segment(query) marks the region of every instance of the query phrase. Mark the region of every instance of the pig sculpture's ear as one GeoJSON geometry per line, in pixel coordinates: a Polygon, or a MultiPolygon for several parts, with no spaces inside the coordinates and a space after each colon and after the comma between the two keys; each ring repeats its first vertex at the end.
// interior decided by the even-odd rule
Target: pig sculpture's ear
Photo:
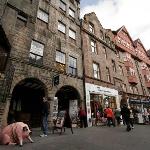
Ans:
{"type": "Polygon", "coordinates": [[[29,130],[28,129],[27,127],[23,127],[23,130],[24,132],[29,130]]]}

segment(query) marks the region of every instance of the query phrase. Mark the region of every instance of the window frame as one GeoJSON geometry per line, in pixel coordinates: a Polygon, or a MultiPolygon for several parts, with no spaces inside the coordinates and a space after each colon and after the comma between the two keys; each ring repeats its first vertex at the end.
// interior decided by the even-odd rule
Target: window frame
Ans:
{"type": "Polygon", "coordinates": [[[94,24],[90,23],[89,24],[89,31],[94,34],[95,33],[94,24]]]}
{"type": "Polygon", "coordinates": [[[49,13],[48,13],[42,9],[40,8],[39,7],[37,14],[37,19],[38,19],[48,24],[49,22],[49,13]],[[44,18],[45,19],[42,18],[45,13],[46,16],[47,14],[47,18],[46,19],[44,18]],[[39,15],[40,11],[42,14],[41,13],[42,17],[40,16],[39,15]]]}
{"type": "Polygon", "coordinates": [[[64,34],[66,34],[66,26],[63,22],[59,21],[58,22],[58,31],[62,32],[64,34]],[[60,29],[59,26],[59,25],[63,25],[61,26],[65,27],[65,32],[63,32],[64,31],[60,29]]]}
{"type": "Polygon", "coordinates": [[[90,43],[91,47],[91,50],[92,52],[97,54],[97,48],[96,41],[95,41],[91,39],[90,43]],[[94,45],[92,45],[93,42],[94,45]]]}
{"type": "Polygon", "coordinates": [[[72,16],[70,17],[75,18],[75,12],[70,6],[69,9],[69,16],[72,16]],[[73,16],[72,14],[73,12],[73,16]],[[71,12],[71,13],[70,14],[70,12],[71,12]]]}
{"type": "Polygon", "coordinates": [[[93,65],[93,77],[96,79],[100,79],[100,67],[98,63],[94,62],[93,63],[92,67],[93,65]],[[95,70],[94,65],[95,65],[97,70],[95,70]],[[95,75],[96,75],[96,76],[95,77],[95,75]]]}
{"type": "Polygon", "coordinates": [[[63,64],[63,65],[66,65],[66,54],[63,52],[59,50],[56,50],[56,57],[55,57],[55,60],[57,63],[63,64]],[[61,57],[62,58],[62,56],[64,56],[63,61],[60,60],[60,58],[58,58],[58,57],[61,57]],[[60,55],[59,56],[57,55],[57,52],[64,55],[63,55],[60,56],[60,55]],[[59,59],[57,60],[57,58],[59,59]],[[58,56],[58,57],[57,56],[58,56]]]}
{"type": "Polygon", "coordinates": [[[74,40],[76,40],[76,33],[73,29],[69,28],[69,37],[74,40]],[[72,32],[74,35],[73,37],[71,34],[72,32]]]}
{"type": "Polygon", "coordinates": [[[107,58],[107,54],[106,49],[103,45],[102,50],[105,57],[106,60],[107,58]]]}
{"type": "MultiPolygon", "coordinates": [[[[74,56],[69,56],[69,59],[68,64],[69,68],[68,73],[75,76],[77,75],[77,58],[73,57],[74,56]],[[71,59],[74,60],[75,60],[76,67],[75,67],[71,65],[71,59]],[[70,68],[72,71],[70,73],[70,68]],[[73,74],[73,72],[74,72],[74,73],[73,74]]],[[[72,62],[74,62],[73,60],[72,62]]]]}
{"type": "Polygon", "coordinates": [[[36,64],[40,64],[40,66],[43,62],[43,52],[44,54],[45,45],[42,43],[33,39],[31,42],[31,45],[29,53],[29,62],[36,64]],[[34,43],[39,44],[40,47],[40,45],[43,47],[40,51],[36,50],[38,49],[33,47],[35,46],[34,43]],[[39,63],[36,61],[38,60],[37,57],[40,57],[41,58],[41,62],[39,63]],[[36,58],[32,59],[34,58],[30,56],[32,55],[36,58]]]}
{"type": "Polygon", "coordinates": [[[66,6],[67,6],[66,3],[64,1],[60,0],[59,7],[62,11],[66,12],[66,6]],[[65,9],[63,7],[61,7],[63,5],[65,7],[65,9]],[[61,5],[61,4],[63,4],[61,5]]]}
{"type": "Polygon", "coordinates": [[[111,82],[110,71],[108,67],[106,67],[106,72],[107,82],[111,82]]]}

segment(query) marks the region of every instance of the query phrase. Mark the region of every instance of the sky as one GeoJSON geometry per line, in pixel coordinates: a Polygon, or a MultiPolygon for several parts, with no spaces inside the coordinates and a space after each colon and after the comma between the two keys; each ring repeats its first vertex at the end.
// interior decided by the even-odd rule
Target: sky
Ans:
{"type": "Polygon", "coordinates": [[[104,28],[109,29],[116,30],[125,25],[125,26],[133,40],[133,41],[139,38],[143,44],[146,50],[150,50],[150,0],[82,0],[80,1],[81,5],[80,4],[81,12],[81,18],[83,18],[84,14],[90,13],[91,12],[95,12],[99,20],[104,28]]]}

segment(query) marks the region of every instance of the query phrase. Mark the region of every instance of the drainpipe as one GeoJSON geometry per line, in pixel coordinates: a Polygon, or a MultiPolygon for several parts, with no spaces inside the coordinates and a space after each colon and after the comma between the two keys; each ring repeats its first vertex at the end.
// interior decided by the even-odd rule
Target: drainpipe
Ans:
{"type": "Polygon", "coordinates": [[[86,101],[86,95],[85,82],[85,73],[84,60],[84,53],[82,47],[83,49],[83,45],[82,32],[82,19],[80,19],[80,29],[81,41],[81,45],[82,57],[83,71],[83,86],[84,100],[85,110],[87,114],[86,101]]]}

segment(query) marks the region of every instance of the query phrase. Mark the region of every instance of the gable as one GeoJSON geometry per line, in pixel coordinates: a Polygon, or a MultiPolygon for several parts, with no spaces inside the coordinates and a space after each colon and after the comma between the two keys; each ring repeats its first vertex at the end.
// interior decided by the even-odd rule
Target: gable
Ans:
{"type": "Polygon", "coordinates": [[[116,41],[117,46],[124,50],[129,52],[130,54],[130,52],[134,54],[135,53],[133,40],[132,39],[129,34],[126,28],[123,26],[123,27],[118,30],[117,30],[115,39],[116,41]]]}

